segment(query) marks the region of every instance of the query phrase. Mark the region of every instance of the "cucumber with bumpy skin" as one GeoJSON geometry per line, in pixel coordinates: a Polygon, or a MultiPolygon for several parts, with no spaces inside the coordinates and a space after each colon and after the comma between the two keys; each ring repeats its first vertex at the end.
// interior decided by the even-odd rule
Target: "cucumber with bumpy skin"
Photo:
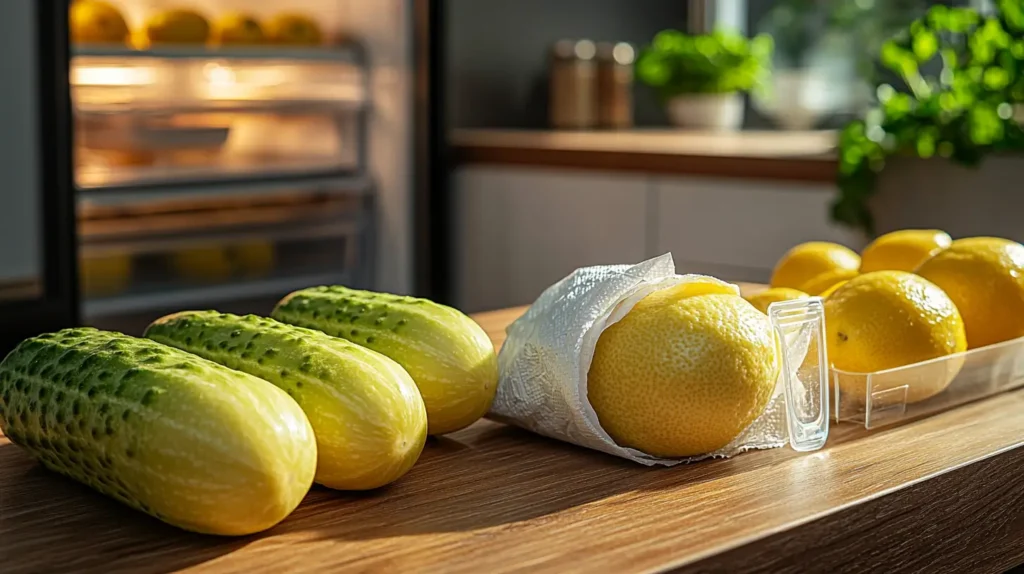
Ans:
{"type": "Polygon", "coordinates": [[[424,405],[414,382],[402,367],[383,355],[320,332],[284,324],[274,320],[250,315],[244,317],[212,311],[188,311],[158,319],[146,331],[147,337],[269,381],[291,395],[305,411],[313,427],[318,446],[318,466],[315,481],[330,488],[350,490],[373,489],[392,482],[407,472],[417,460],[425,444],[427,423],[424,405]]]}
{"type": "Polygon", "coordinates": [[[311,425],[295,401],[270,383],[152,341],[89,328],[76,328],[26,339],[0,363],[0,429],[14,443],[24,448],[49,469],[83,483],[123,503],[183,529],[209,534],[246,535],[271,528],[295,509],[312,484],[316,461],[316,446],[311,425]]]}
{"type": "Polygon", "coordinates": [[[277,306],[271,315],[279,321],[322,331],[332,336],[344,338],[392,358],[407,370],[417,384],[426,406],[429,433],[436,436],[466,427],[486,414],[494,398],[498,376],[497,360],[493,345],[481,327],[469,317],[457,310],[425,299],[355,290],[339,286],[325,286],[301,290],[286,296],[277,306]]]}

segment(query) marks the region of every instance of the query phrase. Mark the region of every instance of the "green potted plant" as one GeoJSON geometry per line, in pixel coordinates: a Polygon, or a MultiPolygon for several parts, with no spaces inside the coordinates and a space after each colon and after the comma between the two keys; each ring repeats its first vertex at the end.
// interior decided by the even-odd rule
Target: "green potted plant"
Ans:
{"type": "Polygon", "coordinates": [[[1011,190],[1016,183],[1016,173],[985,179],[980,171],[954,173],[938,162],[978,169],[986,159],[1005,158],[1024,151],[1024,134],[1018,113],[1024,100],[1024,0],[996,0],[994,11],[984,14],[972,9],[937,5],[881,47],[880,63],[900,78],[894,85],[883,83],[877,87],[879,106],[845,127],[839,138],[839,197],[832,207],[832,219],[873,235],[877,232],[876,215],[882,217],[882,230],[926,224],[947,227],[952,235],[976,223],[988,234],[1019,235],[1020,226],[1013,217],[1009,226],[998,228],[995,221],[977,222],[979,216],[994,220],[999,210],[986,210],[982,215],[971,209],[985,195],[992,205],[1002,205],[1004,213],[1013,213],[1014,194],[989,195],[1011,190]],[[929,163],[915,177],[879,186],[900,172],[890,173],[893,167],[913,161],[929,163]]]}
{"type": "Polygon", "coordinates": [[[676,30],[666,30],[657,34],[650,44],[641,50],[636,66],[637,77],[640,81],[656,90],[666,107],[670,119],[676,126],[700,129],[731,130],[739,128],[743,119],[743,93],[758,87],[769,69],[773,45],[771,36],[761,34],[750,40],[740,34],[719,30],[710,34],[689,35],[676,30]]]}

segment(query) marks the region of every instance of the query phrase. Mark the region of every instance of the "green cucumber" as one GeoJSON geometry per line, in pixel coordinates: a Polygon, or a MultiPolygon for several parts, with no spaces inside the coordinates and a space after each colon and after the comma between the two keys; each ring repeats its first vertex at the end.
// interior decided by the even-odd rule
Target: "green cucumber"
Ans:
{"type": "Polygon", "coordinates": [[[78,481],[125,504],[180,528],[206,534],[245,535],[271,528],[294,510],[312,485],[316,461],[316,444],[310,424],[299,406],[282,391],[267,382],[149,340],[88,328],[75,328],[26,339],[0,363],[0,430],[14,443],[24,448],[47,468],[78,481]]]}
{"type": "Polygon", "coordinates": [[[279,321],[322,331],[332,336],[346,339],[390,357],[405,368],[417,384],[426,406],[429,434],[434,435],[445,434],[466,427],[486,414],[494,398],[498,376],[497,360],[493,345],[481,327],[469,317],[457,310],[425,299],[355,290],[339,286],[325,286],[306,289],[290,294],[277,305],[272,316],[279,321]]]}
{"type": "Polygon", "coordinates": [[[414,382],[402,367],[383,355],[320,332],[284,324],[271,319],[250,315],[243,317],[211,311],[188,311],[158,319],[146,331],[147,337],[269,381],[285,391],[299,403],[311,422],[318,445],[318,466],[315,481],[330,488],[356,490],[377,488],[395,480],[407,472],[417,460],[425,444],[427,423],[424,405],[414,382]]]}

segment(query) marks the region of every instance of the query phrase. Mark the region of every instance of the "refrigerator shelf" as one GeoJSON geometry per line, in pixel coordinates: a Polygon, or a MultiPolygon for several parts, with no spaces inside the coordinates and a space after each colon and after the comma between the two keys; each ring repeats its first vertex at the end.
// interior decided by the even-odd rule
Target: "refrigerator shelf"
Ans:
{"type": "Polygon", "coordinates": [[[358,112],[365,109],[367,104],[361,94],[353,93],[345,97],[329,98],[300,98],[253,100],[237,99],[204,100],[178,103],[158,102],[118,102],[106,103],[84,102],[75,104],[75,112],[83,119],[114,116],[163,117],[185,114],[214,113],[235,113],[289,115],[327,115],[358,112]]]}
{"type": "Polygon", "coordinates": [[[143,255],[215,245],[234,245],[264,240],[278,242],[311,241],[358,236],[368,227],[363,214],[353,214],[319,222],[311,221],[294,222],[284,225],[263,225],[257,224],[233,227],[211,227],[199,230],[158,231],[144,235],[140,233],[81,235],[80,256],[87,259],[115,255],[143,255]]]}
{"type": "Polygon", "coordinates": [[[311,194],[338,196],[360,196],[372,193],[371,180],[364,175],[346,175],[301,173],[293,176],[271,177],[261,174],[255,179],[235,179],[182,181],[169,181],[161,183],[135,184],[131,182],[97,187],[81,187],[77,195],[80,209],[107,208],[145,204],[156,205],[168,202],[182,202],[218,199],[237,199],[248,198],[255,199],[277,196],[299,196],[311,194]]]}
{"type": "Polygon", "coordinates": [[[120,45],[80,44],[72,47],[72,57],[95,57],[125,59],[150,58],[170,60],[259,60],[264,61],[281,60],[291,62],[338,62],[362,66],[366,64],[363,49],[355,42],[320,47],[288,46],[271,45],[246,47],[242,46],[223,47],[189,46],[160,46],[142,50],[120,45]]]}
{"type": "Polygon", "coordinates": [[[243,299],[262,297],[283,296],[292,291],[312,286],[331,284],[353,285],[355,273],[343,271],[310,274],[207,286],[187,287],[176,289],[134,293],[94,299],[88,299],[83,302],[83,312],[86,320],[90,320],[150,310],[167,309],[180,309],[194,304],[208,309],[220,303],[243,299]]]}
{"type": "Polygon", "coordinates": [[[283,182],[313,179],[360,179],[355,165],[348,169],[334,165],[334,158],[290,158],[277,160],[267,169],[258,156],[236,158],[218,163],[194,166],[178,165],[115,166],[83,165],[76,172],[76,186],[83,191],[115,190],[120,191],[168,188],[190,186],[211,187],[219,185],[226,189],[235,188],[249,184],[256,180],[283,182]]]}

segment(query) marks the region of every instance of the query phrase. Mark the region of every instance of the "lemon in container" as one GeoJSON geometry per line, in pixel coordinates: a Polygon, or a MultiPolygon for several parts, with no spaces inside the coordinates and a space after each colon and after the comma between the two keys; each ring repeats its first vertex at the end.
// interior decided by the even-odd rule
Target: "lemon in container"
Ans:
{"type": "Polygon", "coordinates": [[[944,391],[961,369],[964,359],[938,360],[965,351],[967,347],[965,323],[952,299],[937,285],[917,275],[901,271],[875,271],[851,279],[829,296],[824,305],[825,309],[828,356],[834,367],[843,372],[836,376],[842,400],[864,403],[868,401],[910,404],[928,399],[944,391]],[[925,365],[903,370],[899,368],[929,362],[925,365]],[[869,377],[845,373],[871,374],[869,384],[869,377]]]}

